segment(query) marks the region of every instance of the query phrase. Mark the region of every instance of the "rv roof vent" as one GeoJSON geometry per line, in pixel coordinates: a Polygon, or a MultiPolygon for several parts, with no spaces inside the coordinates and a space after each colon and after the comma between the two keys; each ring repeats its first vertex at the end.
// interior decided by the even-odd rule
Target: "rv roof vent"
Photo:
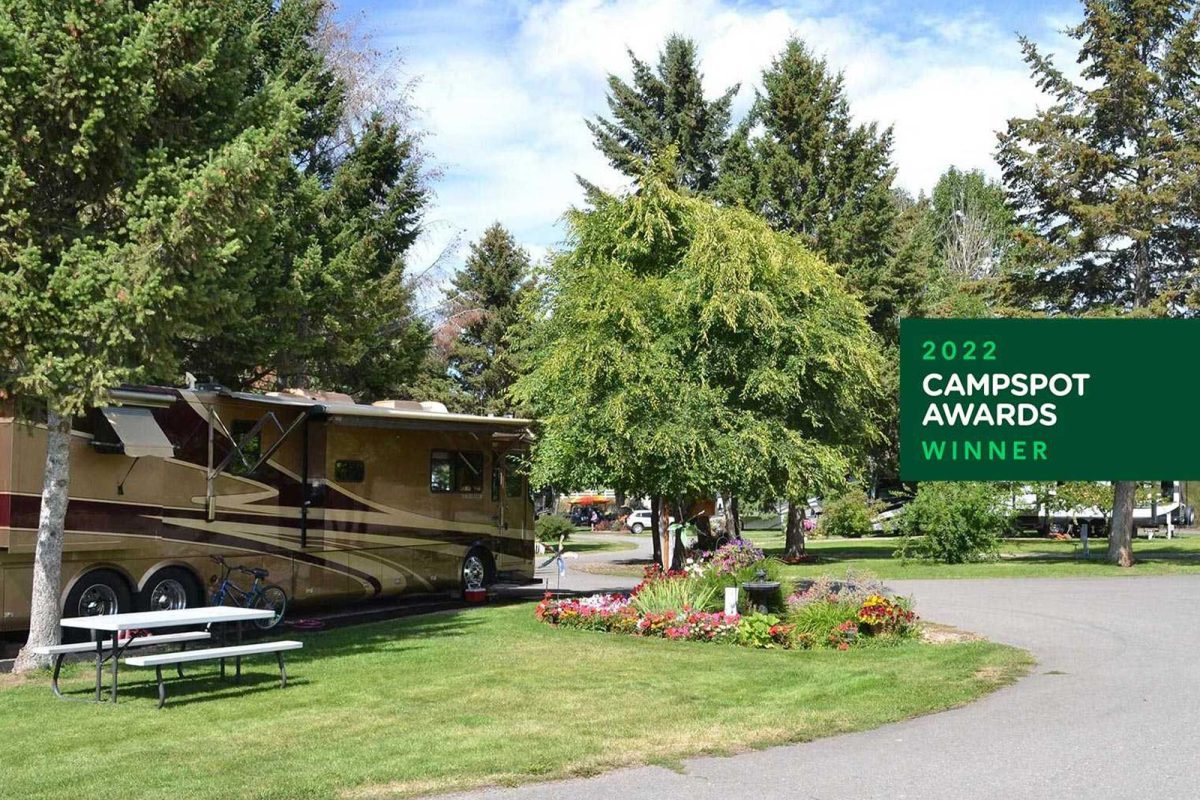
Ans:
{"type": "Polygon", "coordinates": [[[321,403],[335,404],[354,405],[355,401],[350,395],[338,392],[319,390],[313,390],[293,387],[284,389],[280,392],[269,392],[267,396],[293,396],[317,401],[321,403]]]}
{"type": "Polygon", "coordinates": [[[329,391],[317,391],[313,393],[313,398],[323,403],[334,404],[340,404],[355,405],[355,400],[349,395],[344,393],[329,391]]]}
{"type": "Polygon", "coordinates": [[[411,400],[384,399],[376,401],[371,404],[374,407],[385,408],[395,410],[400,410],[417,411],[424,410],[421,403],[411,400]]]}
{"type": "Polygon", "coordinates": [[[396,410],[419,411],[438,413],[448,413],[444,404],[434,401],[419,401],[407,400],[387,399],[373,402],[371,406],[396,410]]]}

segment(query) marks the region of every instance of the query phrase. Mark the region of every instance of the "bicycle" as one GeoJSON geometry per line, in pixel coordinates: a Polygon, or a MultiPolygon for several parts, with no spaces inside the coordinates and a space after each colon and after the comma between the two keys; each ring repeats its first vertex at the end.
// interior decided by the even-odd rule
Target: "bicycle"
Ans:
{"type": "Polygon", "coordinates": [[[263,630],[270,630],[281,622],[285,613],[288,599],[285,591],[276,584],[261,584],[270,573],[265,569],[230,565],[220,556],[209,556],[212,560],[221,566],[223,571],[219,582],[211,597],[211,606],[225,605],[227,600],[232,601],[232,605],[255,609],[271,609],[275,614],[269,618],[254,620],[254,625],[263,630]],[[234,570],[253,576],[253,582],[249,590],[244,589],[233,582],[230,576],[234,570]]]}

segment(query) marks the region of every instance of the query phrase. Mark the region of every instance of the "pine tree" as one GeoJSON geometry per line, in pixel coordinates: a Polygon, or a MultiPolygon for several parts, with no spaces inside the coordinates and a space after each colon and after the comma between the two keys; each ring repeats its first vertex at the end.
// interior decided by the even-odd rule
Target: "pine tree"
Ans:
{"type": "MultiPolygon", "coordinates": [[[[1200,252],[1200,206],[1195,197],[1200,169],[1200,7],[1192,0],[1087,0],[1082,23],[1066,31],[1080,46],[1081,81],[1075,84],[1029,41],[1022,39],[1025,58],[1039,87],[1053,98],[1053,104],[1032,117],[1011,119],[999,139],[998,158],[1011,201],[1025,229],[1025,251],[1033,257],[1011,281],[1028,301],[1046,312],[1075,314],[1097,310],[1139,313],[1184,313],[1195,304],[1195,273],[1200,252]]],[[[1109,559],[1126,566],[1132,563],[1132,482],[1115,484],[1113,525],[1109,541],[1109,559]]]]}
{"type": "Polygon", "coordinates": [[[796,234],[809,246],[839,267],[871,308],[871,326],[891,341],[896,337],[898,318],[920,286],[918,277],[900,272],[894,258],[893,230],[898,212],[892,193],[891,128],[881,130],[874,124],[854,125],[841,74],[831,74],[825,61],[812,55],[802,42],[793,38],[762,75],[763,91],[758,94],[749,117],[735,132],[723,162],[716,196],[724,202],[742,204],[764,217],[775,229],[796,234]]]}
{"type": "Polygon", "coordinates": [[[521,300],[529,279],[531,268],[529,255],[502,225],[494,222],[471,247],[469,256],[447,291],[448,322],[459,330],[449,345],[447,361],[450,373],[465,398],[467,409],[473,412],[499,414],[511,411],[513,407],[506,393],[518,374],[508,338],[509,329],[517,321],[521,300]]]}
{"type": "Polygon", "coordinates": [[[256,260],[240,261],[275,207],[308,84],[306,73],[286,77],[272,70],[259,47],[261,33],[291,4],[252,0],[205,4],[176,0],[153,3],[51,3],[38,0],[9,0],[0,13],[0,228],[0,389],[40,404],[47,428],[47,453],[34,562],[29,643],[17,659],[17,670],[37,665],[29,646],[52,644],[59,635],[63,527],[68,500],[72,416],[107,399],[108,390],[123,382],[178,376],[177,336],[200,335],[225,322],[246,288],[259,279],[256,260]]]}
{"type": "Polygon", "coordinates": [[[1200,205],[1194,197],[1200,152],[1200,34],[1200,10],[1194,0],[1128,0],[1113,3],[1088,0],[1083,21],[1066,32],[1080,44],[1081,83],[1072,83],[1031,41],[1021,39],[1026,59],[1039,87],[1054,98],[1054,104],[1032,117],[1009,120],[997,153],[1011,200],[1040,259],[1021,276],[1030,299],[1049,312],[1079,313],[1095,309],[1130,311],[1162,303],[1190,302],[1195,290],[1192,276],[1200,249],[1200,205]]]}
{"type": "Polygon", "coordinates": [[[394,396],[419,373],[429,345],[429,327],[416,315],[405,257],[421,231],[421,219],[428,195],[417,136],[407,128],[406,109],[387,100],[388,85],[367,84],[365,73],[382,68],[376,53],[360,50],[332,20],[329,0],[297,0],[285,4],[262,36],[263,57],[275,69],[289,76],[311,75],[313,90],[305,99],[303,120],[292,142],[293,169],[268,225],[253,239],[242,260],[258,278],[242,295],[242,303],[227,310],[230,322],[215,335],[186,340],[188,369],[230,385],[316,386],[366,397],[394,396]]]}
{"type": "Polygon", "coordinates": [[[718,99],[709,101],[704,98],[703,83],[694,42],[676,34],[668,38],[655,69],[629,52],[633,68],[632,86],[614,75],[608,76],[609,92],[607,100],[612,120],[599,117],[587,123],[597,146],[614,168],[631,177],[638,177],[658,153],[673,145],[677,150],[678,184],[697,193],[710,192],[716,184],[718,167],[727,142],[731,115],[730,106],[740,86],[729,87],[718,99]]]}

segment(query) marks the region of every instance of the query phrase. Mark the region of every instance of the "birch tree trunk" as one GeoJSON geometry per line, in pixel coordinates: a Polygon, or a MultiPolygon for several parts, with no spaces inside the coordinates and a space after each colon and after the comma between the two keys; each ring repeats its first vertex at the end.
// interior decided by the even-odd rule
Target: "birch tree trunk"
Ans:
{"type": "Polygon", "coordinates": [[[51,405],[47,414],[47,451],[33,573],[29,637],[14,663],[14,672],[22,672],[49,665],[51,657],[34,655],[32,647],[58,644],[60,637],[59,623],[61,616],[62,559],[65,516],[69,497],[69,462],[71,415],[61,415],[51,405]]]}
{"type": "Polygon", "coordinates": [[[1133,511],[1136,483],[1131,481],[1114,482],[1114,495],[1112,520],[1109,533],[1107,557],[1110,562],[1123,567],[1131,567],[1134,562],[1132,553],[1133,511]]]}
{"type": "Polygon", "coordinates": [[[664,571],[671,568],[673,552],[670,531],[670,502],[665,498],[659,498],[659,516],[657,522],[657,528],[660,539],[661,557],[661,564],[664,571]]]}

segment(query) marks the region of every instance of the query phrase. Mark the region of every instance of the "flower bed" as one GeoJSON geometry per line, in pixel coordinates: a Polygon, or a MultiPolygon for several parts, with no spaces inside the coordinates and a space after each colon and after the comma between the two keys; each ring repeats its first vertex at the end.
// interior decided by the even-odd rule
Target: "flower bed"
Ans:
{"type": "MultiPolygon", "coordinates": [[[[536,618],[550,625],[673,640],[711,642],[761,648],[804,649],[823,647],[845,650],[883,639],[894,641],[913,637],[915,616],[903,600],[888,598],[877,590],[865,595],[859,591],[832,590],[829,582],[790,597],[782,616],[771,613],[729,614],[704,606],[717,601],[712,576],[733,575],[764,562],[760,561],[737,566],[732,573],[691,569],[665,572],[656,567],[647,568],[644,579],[629,596],[604,594],[581,598],[556,598],[548,593],[536,607],[536,618]]],[[[730,569],[740,556],[733,556],[716,569],[730,569]]]]}
{"type": "Polygon", "coordinates": [[[879,594],[873,594],[863,601],[857,613],[857,619],[860,625],[865,625],[875,632],[891,633],[909,626],[915,619],[915,614],[897,602],[891,600],[879,594]]]}

